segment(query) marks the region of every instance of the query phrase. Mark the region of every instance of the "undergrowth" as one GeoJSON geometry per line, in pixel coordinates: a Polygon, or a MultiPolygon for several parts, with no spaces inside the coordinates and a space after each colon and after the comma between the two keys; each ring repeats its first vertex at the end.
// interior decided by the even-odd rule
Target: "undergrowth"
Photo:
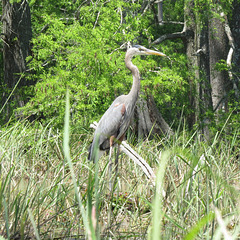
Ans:
{"type": "Polygon", "coordinates": [[[69,118],[67,113],[64,134],[53,130],[50,124],[44,127],[37,123],[31,124],[26,121],[22,121],[0,132],[0,235],[8,239],[65,239],[69,238],[78,239],[82,238],[99,239],[110,237],[114,239],[204,239],[238,239],[240,228],[239,218],[240,208],[239,202],[240,188],[239,180],[240,176],[239,155],[236,138],[226,140],[222,132],[216,134],[209,143],[203,141],[201,135],[197,132],[191,134],[184,130],[180,131],[171,136],[144,141],[133,147],[151,166],[156,174],[156,186],[145,176],[139,167],[126,156],[121,154],[119,161],[118,171],[113,177],[115,183],[113,193],[109,193],[108,182],[108,156],[103,156],[96,165],[87,160],[88,148],[92,133],[81,135],[69,130],[69,118]],[[161,195],[164,188],[165,195],[161,195]]]}

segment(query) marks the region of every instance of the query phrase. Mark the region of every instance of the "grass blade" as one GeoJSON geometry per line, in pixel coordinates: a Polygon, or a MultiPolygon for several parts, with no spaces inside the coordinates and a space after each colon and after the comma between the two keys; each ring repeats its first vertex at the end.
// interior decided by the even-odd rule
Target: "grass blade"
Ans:
{"type": "Polygon", "coordinates": [[[73,166],[70,155],[69,138],[69,132],[70,121],[69,123],[70,115],[70,107],[69,96],[69,92],[67,89],[66,98],[66,102],[65,117],[64,130],[63,149],[65,158],[67,161],[70,171],[74,187],[75,195],[76,196],[80,211],[83,218],[83,222],[86,230],[86,233],[89,234],[89,225],[87,219],[87,215],[85,211],[84,207],[82,203],[81,197],[81,193],[80,193],[78,188],[76,179],[74,171],[73,166]]]}
{"type": "Polygon", "coordinates": [[[35,223],[33,215],[30,209],[28,207],[27,211],[28,210],[29,217],[31,222],[34,229],[35,236],[37,240],[40,240],[40,237],[38,232],[37,227],[35,223]]]}
{"type": "Polygon", "coordinates": [[[197,222],[197,225],[196,223],[185,237],[184,240],[191,240],[195,239],[198,234],[203,227],[208,223],[214,219],[215,214],[211,212],[212,213],[210,213],[202,218],[197,222]]]}
{"type": "Polygon", "coordinates": [[[10,239],[9,224],[8,209],[6,201],[4,195],[3,197],[3,203],[4,207],[5,219],[5,226],[7,234],[8,239],[10,239]]]}
{"type": "Polygon", "coordinates": [[[162,218],[164,215],[162,208],[163,185],[164,180],[165,170],[167,166],[168,159],[170,155],[168,152],[166,152],[161,155],[161,159],[159,163],[157,176],[156,179],[156,188],[154,201],[153,206],[153,210],[152,208],[153,213],[152,230],[152,234],[151,239],[155,240],[160,239],[161,233],[161,228],[162,218]]]}

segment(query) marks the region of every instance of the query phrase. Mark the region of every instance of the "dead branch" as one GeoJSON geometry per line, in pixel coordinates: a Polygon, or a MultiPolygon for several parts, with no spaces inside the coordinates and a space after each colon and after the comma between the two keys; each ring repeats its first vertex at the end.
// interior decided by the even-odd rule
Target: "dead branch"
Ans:
{"type": "Polygon", "coordinates": [[[165,34],[160,37],[153,42],[152,45],[155,45],[160,43],[168,39],[184,38],[186,38],[186,31],[182,31],[182,32],[171,33],[169,34],[165,34]]]}
{"type": "MultiPolygon", "coordinates": [[[[170,22],[168,23],[180,24],[184,25],[183,28],[184,29],[180,32],[178,32],[167,34],[165,34],[161,36],[152,43],[152,45],[155,45],[160,43],[168,39],[176,39],[178,38],[185,39],[189,37],[193,37],[194,32],[188,29],[187,28],[186,22],[170,22]]],[[[164,20],[163,23],[165,23],[164,20]]]]}
{"type": "MultiPolygon", "coordinates": [[[[235,47],[234,45],[234,41],[231,30],[228,23],[227,19],[225,17],[225,22],[224,26],[225,28],[225,32],[228,38],[230,47],[227,58],[227,64],[230,69],[231,66],[232,62],[232,58],[234,51],[235,47]]],[[[229,70],[229,76],[232,80],[232,74],[231,70],[229,70]]]]}
{"type": "Polygon", "coordinates": [[[184,22],[176,21],[162,21],[163,24],[171,24],[182,25],[186,24],[184,22]]]}
{"type": "Polygon", "coordinates": [[[155,185],[155,179],[156,177],[152,169],[144,159],[135,151],[129,146],[130,145],[125,141],[124,140],[120,146],[121,151],[123,152],[131,158],[136,164],[140,166],[147,177],[152,181],[153,185],[155,185]]]}

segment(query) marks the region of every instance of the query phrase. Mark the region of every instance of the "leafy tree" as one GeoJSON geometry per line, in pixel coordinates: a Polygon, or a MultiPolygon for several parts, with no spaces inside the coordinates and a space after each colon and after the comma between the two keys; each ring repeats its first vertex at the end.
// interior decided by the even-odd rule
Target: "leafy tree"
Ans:
{"type": "MultiPolygon", "coordinates": [[[[146,45],[154,36],[154,29],[151,25],[154,21],[154,14],[148,10],[143,16],[140,10],[142,5],[128,1],[100,1],[89,3],[78,1],[69,5],[67,2],[61,1],[61,5],[56,8],[52,5],[54,1],[46,1],[42,4],[37,0],[31,5],[34,28],[38,31],[33,40],[33,55],[28,59],[31,72],[27,78],[38,82],[31,90],[31,98],[28,104],[21,110],[25,115],[39,117],[43,122],[54,118],[53,124],[57,127],[61,127],[63,122],[66,89],[70,89],[72,121],[80,126],[88,126],[89,122],[99,119],[102,114],[117,96],[128,92],[132,83],[132,78],[125,66],[124,59],[125,53],[120,46],[129,41],[146,45]]],[[[180,112],[187,95],[188,87],[184,77],[187,71],[182,71],[185,61],[181,50],[176,52],[176,44],[169,47],[165,45],[162,51],[175,54],[173,64],[165,59],[151,58],[143,61],[139,59],[134,59],[141,72],[143,89],[148,89],[148,93],[155,94],[158,105],[171,107],[173,111],[163,111],[170,121],[175,117],[174,111],[180,112]],[[178,86],[182,89],[181,94],[177,90],[178,86]],[[175,69],[181,70],[177,75],[175,69]],[[158,66],[164,66],[160,70],[158,66]]],[[[180,49],[184,48],[181,43],[177,43],[180,49]]]]}

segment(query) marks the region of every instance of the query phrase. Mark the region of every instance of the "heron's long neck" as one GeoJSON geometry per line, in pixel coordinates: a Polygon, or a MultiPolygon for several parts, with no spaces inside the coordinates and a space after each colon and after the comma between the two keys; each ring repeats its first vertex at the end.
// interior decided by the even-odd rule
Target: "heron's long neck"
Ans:
{"type": "Polygon", "coordinates": [[[126,66],[132,73],[133,78],[133,82],[132,87],[128,95],[130,97],[134,100],[136,101],[138,97],[140,89],[140,76],[138,68],[133,64],[131,60],[133,58],[130,56],[126,55],[125,60],[126,66]]]}

